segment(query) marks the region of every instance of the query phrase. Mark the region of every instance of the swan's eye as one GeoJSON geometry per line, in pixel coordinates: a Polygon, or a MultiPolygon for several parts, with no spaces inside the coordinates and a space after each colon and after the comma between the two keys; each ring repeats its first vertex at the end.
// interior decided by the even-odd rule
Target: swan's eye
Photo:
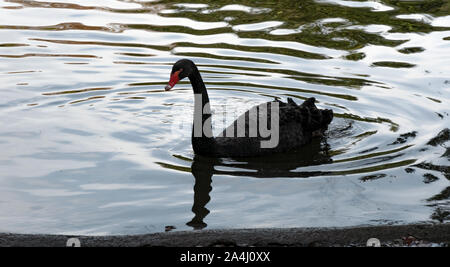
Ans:
{"type": "Polygon", "coordinates": [[[182,69],[181,67],[178,72],[177,70],[180,80],[181,79],[185,77],[181,77],[179,76],[184,76],[182,75],[184,71],[183,67],[182,69]]]}

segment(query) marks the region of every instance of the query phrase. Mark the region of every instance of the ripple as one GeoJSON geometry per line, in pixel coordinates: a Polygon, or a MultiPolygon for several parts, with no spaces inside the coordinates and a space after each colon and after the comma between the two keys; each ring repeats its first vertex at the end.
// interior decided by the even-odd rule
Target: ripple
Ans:
{"type": "Polygon", "coordinates": [[[404,48],[403,48],[399,50],[398,51],[405,54],[419,53],[425,51],[425,48],[421,47],[406,47],[404,48]]]}
{"type": "Polygon", "coordinates": [[[394,8],[390,6],[381,3],[377,1],[352,1],[332,0],[315,0],[318,2],[330,3],[348,7],[363,8],[370,8],[373,10],[371,11],[380,12],[384,12],[394,10],[394,8]]]}
{"type": "Polygon", "coordinates": [[[395,17],[402,19],[406,19],[419,21],[425,23],[431,24],[432,20],[433,22],[433,17],[429,15],[425,14],[406,14],[404,15],[398,15],[395,17]]]}
{"type": "Polygon", "coordinates": [[[96,91],[101,91],[110,90],[113,88],[109,87],[101,87],[97,88],[90,88],[74,90],[64,91],[56,92],[44,93],[42,94],[48,96],[57,95],[73,94],[82,93],[96,91]]]}
{"type": "Polygon", "coordinates": [[[269,21],[265,22],[249,24],[244,24],[233,26],[233,30],[238,31],[254,31],[269,30],[269,29],[281,26],[283,23],[284,22],[276,21],[269,21]]]}
{"type": "Polygon", "coordinates": [[[2,43],[1,45],[0,43],[0,47],[18,47],[29,46],[28,44],[12,43],[2,43]]]}
{"type": "Polygon", "coordinates": [[[412,68],[416,66],[417,65],[405,62],[401,62],[385,61],[381,61],[379,62],[375,62],[371,65],[378,67],[382,67],[397,68],[412,68]]]}
{"type": "Polygon", "coordinates": [[[230,5],[226,5],[217,10],[220,11],[239,11],[248,13],[255,14],[270,12],[270,9],[266,8],[258,8],[246,6],[244,5],[232,4],[230,5]]]}
{"type": "Polygon", "coordinates": [[[54,54],[34,53],[28,53],[26,54],[18,55],[4,54],[0,54],[0,57],[9,58],[17,58],[36,57],[58,57],[85,58],[102,58],[94,55],[88,55],[64,54],[54,54]]]}

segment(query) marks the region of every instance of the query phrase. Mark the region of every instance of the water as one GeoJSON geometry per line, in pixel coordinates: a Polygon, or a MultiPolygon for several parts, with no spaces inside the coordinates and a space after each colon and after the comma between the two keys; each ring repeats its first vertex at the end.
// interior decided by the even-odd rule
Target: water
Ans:
{"type": "Polygon", "coordinates": [[[192,2],[123,0],[94,1],[88,0],[51,1],[11,0],[0,3],[0,232],[88,234],[130,234],[160,232],[167,226],[175,226],[176,230],[230,228],[328,226],[449,221],[449,163],[448,136],[433,145],[427,143],[450,125],[450,1],[346,1],[334,0],[300,1],[199,1],[192,2]],[[172,92],[164,92],[172,64],[185,56],[197,63],[209,90],[217,134],[222,122],[255,105],[277,98],[293,97],[299,103],[308,97],[316,97],[318,107],[332,109],[336,115],[325,140],[316,140],[302,152],[257,159],[240,160],[224,159],[217,160],[194,157],[190,142],[193,102],[192,90],[188,82],[180,82],[172,92]]]}

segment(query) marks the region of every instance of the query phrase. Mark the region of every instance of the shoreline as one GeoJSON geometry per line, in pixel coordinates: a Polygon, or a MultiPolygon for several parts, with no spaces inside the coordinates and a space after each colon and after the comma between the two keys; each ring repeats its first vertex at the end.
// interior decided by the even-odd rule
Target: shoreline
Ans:
{"type": "Polygon", "coordinates": [[[285,247],[293,246],[297,247],[314,246],[318,247],[335,246],[366,246],[367,239],[376,238],[381,241],[382,246],[387,246],[408,237],[429,244],[433,243],[442,246],[450,246],[450,223],[436,224],[385,225],[347,227],[313,228],[277,228],[243,229],[201,230],[167,232],[150,234],[132,235],[90,236],[62,235],[27,234],[0,233],[0,247],[66,247],[68,238],[78,238],[82,247],[209,247],[214,246],[225,247],[285,247]]]}

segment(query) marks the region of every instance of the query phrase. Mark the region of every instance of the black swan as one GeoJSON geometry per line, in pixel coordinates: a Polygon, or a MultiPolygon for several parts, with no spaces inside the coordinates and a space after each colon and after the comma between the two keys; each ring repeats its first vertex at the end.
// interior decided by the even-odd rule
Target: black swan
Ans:
{"type": "Polygon", "coordinates": [[[187,59],[181,59],[173,65],[169,83],[165,88],[166,92],[170,90],[181,80],[188,77],[192,85],[195,97],[194,106],[194,123],[192,133],[192,145],[195,154],[213,157],[253,157],[298,150],[304,145],[311,142],[313,136],[323,134],[333,118],[333,110],[319,110],[314,103],[316,98],[308,98],[302,105],[298,105],[289,97],[286,103],[277,100],[256,106],[243,114],[220,134],[214,138],[212,134],[211,114],[208,94],[204,83],[194,62],[187,59]]]}

